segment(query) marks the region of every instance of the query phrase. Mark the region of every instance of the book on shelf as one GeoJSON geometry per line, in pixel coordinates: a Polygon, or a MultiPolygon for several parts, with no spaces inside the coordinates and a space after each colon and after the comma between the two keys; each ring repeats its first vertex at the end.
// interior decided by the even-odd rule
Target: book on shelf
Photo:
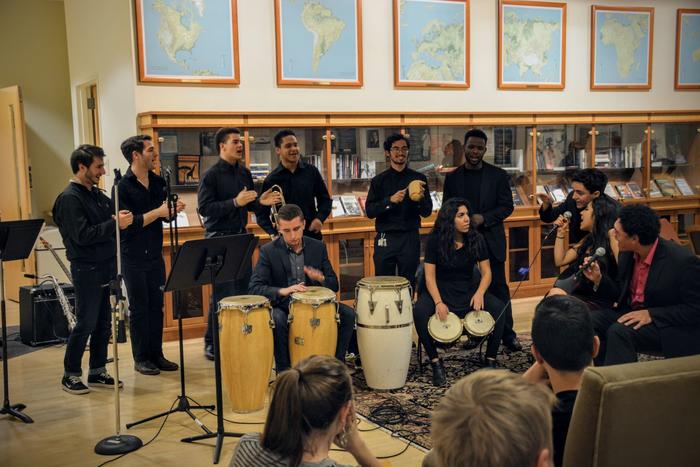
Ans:
{"type": "Polygon", "coordinates": [[[604,193],[610,197],[616,200],[620,200],[620,196],[618,192],[614,189],[610,183],[608,183],[605,188],[604,193]]]}
{"type": "Polygon", "coordinates": [[[674,180],[676,185],[678,189],[683,196],[691,196],[695,194],[685,178],[681,177],[679,178],[675,178],[674,180]]]}
{"type": "Polygon", "coordinates": [[[366,201],[367,197],[366,195],[362,195],[357,197],[357,200],[363,212],[366,213],[366,201]]]}
{"type": "Polygon", "coordinates": [[[621,199],[633,199],[634,197],[631,190],[630,189],[626,184],[622,183],[615,185],[615,188],[619,194],[621,199]]]}
{"type": "MultiPolygon", "coordinates": [[[[542,194],[547,195],[550,199],[551,200],[552,198],[546,190],[544,186],[542,185],[537,185],[536,188],[536,194],[538,195],[542,194]]],[[[538,197],[536,197],[539,206],[540,205],[542,204],[542,200],[538,197]]]]}
{"type": "Polygon", "coordinates": [[[680,195],[676,188],[672,180],[663,178],[658,178],[653,180],[655,180],[663,196],[668,196],[670,197],[680,195]]]}
{"type": "Polygon", "coordinates": [[[557,185],[545,185],[545,188],[555,203],[559,203],[565,201],[567,196],[566,192],[564,190],[561,186],[557,185]]]}
{"type": "Polygon", "coordinates": [[[332,198],[332,216],[335,217],[342,217],[346,215],[345,210],[342,203],[340,195],[334,195],[332,198]]]}
{"type": "Polygon", "coordinates": [[[252,163],[251,161],[249,169],[254,180],[261,180],[265,179],[270,172],[270,163],[252,163]]]}
{"type": "Polygon", "coordinates": [[[442,204],[442,193],[437,192],[435,191],[431,191],[430,193],[432,204],[433,211],[436,211],[440,209],[442,204]]]}
{"type": "Polygon", "coordinates": [[[511,190],[513,202],[514,206],[521,206],[525,205],[525,204],[521,196],[516,187],[512,186],[511,185],[511,190]]]}
{"type": "Polygon", "coordinates": [[[634,182],[628,182],[627,185],[634,199],[640,199],[644,197],[642,190],[638,183],[634,182]]]}
{"type": "Polygon", "coordinates": [[[351,194],[352,195],[340,195],[342,205],[347,216],[362,216],[362,211],[358,202],[355,196],[351,194]]]}
{"type": "Polygon", "coordinates": [[[656,181],[652,179],[651,181],[650,179],[650,186],[649,195],[651,198],[655,198],[662,197],[663,195],[660,190],[656,181]]]}

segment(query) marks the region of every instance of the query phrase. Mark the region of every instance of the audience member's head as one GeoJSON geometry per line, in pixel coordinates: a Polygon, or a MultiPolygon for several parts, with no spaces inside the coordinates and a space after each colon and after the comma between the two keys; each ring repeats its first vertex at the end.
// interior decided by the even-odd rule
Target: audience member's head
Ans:
{"type": "Polygon", "coordinates": [[[548,369],[563,372],[581,372],[592,363],[592,359],[597,355],[599,344],[598,339],[595,335],[590,312],[586,304],[577,298],[567,295],[557,295],[544,298],[536,307],[532,325],[532,351],[537,361],[548,369]]]}
{"type": "Polygon", "coordinates": [[[536,385],[513,373],[503,370],[481,370],[461,379],[448,390],[432,415],[432,435],[434,450],[440,466],[485,467],[526,467],[551,465],[552,441],[552,427],[551,412],[554,401],[554,395],[541,385],[536,385]]]}
{"type": "Polygon", "coordinates": [[[290,465],[295,466],[299,465],[305,450],[310,448],[310,440],[317,436],[333,438],[342,432],[352,414],[352,381],[345,364],[332,357],[326,356],[313,356],[302,361],[292,369],[283,372],[277,377],[262,437],[262,443],[264,448],[290,461],[290,465]]]}
{"type": "Polygon", "coordinates": [[[648,246],[654,243],[659,236],[660,230],[660,222],[658,214],[648,206],[637,204],[631,204],[621,208],[617,220],[614,225],[615,233],[621,251],[634,251],[640,246],[648,246]]]}

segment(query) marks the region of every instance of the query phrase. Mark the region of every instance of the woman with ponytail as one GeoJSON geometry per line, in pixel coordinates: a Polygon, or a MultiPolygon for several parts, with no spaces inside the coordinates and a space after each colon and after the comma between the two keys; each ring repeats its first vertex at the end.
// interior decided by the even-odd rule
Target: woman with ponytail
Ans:
{"type": "Polygon", "coordinates": [[[349,467],[338,463],[328,457],[332,443],[347,450],[362,467],[376,467],[380,465],[360,437],[355,422],[356,418],[352,398],[352,381],[344,364],[335,358],[327,356],[313,356],[302,361],[292,369],[282,372],[277,378],[264,429],[262,435],[256,433],[243,435],[236,448],[229,467],[261,467],[266,466],[283,467],[349,467]]]}

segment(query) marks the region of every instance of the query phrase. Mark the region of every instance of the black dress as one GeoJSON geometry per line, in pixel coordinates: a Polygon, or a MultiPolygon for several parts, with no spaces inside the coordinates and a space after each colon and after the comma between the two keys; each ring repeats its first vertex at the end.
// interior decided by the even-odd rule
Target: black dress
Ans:
{"type": "MultiPolygon", "coordinates": [[[[612,307],[613,301],[608,298],[602,297],[593,290],[593,283],[582,274],[570,294],[582,300],[588,305],[589,309],[594,310],[612,307]]],[[[558,283],[573,276],[579,270],[585,259],[593,254],[593,251],[584,253],[579,251],[577,258],[560,274],[553,287],[558,287],[558,283]]],[[[617,277],[617,262],[608,245],[606,249],[606,255],[598,260],[598,263],[602,274],[611,277],[617,277]]]]}

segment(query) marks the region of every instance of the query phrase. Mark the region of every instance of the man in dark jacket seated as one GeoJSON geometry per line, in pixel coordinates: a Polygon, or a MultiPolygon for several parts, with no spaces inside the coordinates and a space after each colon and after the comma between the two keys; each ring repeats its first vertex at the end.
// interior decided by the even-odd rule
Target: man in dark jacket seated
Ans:
{"type": "MultiPolygon", "coordinates": [[[[278,230],[280,237],[260,248],[260,256],[253,272],[248,293],[268,297],[273,308],[274,330],[274,352],[277,373],[290,368],[290,359],[288,343],[288,318],[291,294],[307,291],[307,286],[321,286],[336,292],[339,287],[337,277],[331,266],[324,242],[303,235],[305,222],[302,210],[295,204],[287,204],[278,210],[278,230]]],[[[335,357],[344,362],[345,355],[354,327],[354,310],[343,304],[338,304],[340,321],[335,357]]]]}
{"type": "Polygon", "coordinates": [[[673,242],[659,238],[660,227],[659,216],[650,208],[643,205],[627,205],[622,208],[614,225],[615,235],[619,244],[618,273],[616,278],[602,276],[595,262],[585,274],[594,284],[598,294],[611,298],[617,303],[613,309],[599,311],[594,314],[594,327],[601,340],[601,350],[598,363],[607,365],[636,362],[638,352],[648,352],[661,353],[666,358],[700,354],[700,259],[687,249],[673,242]]]}

